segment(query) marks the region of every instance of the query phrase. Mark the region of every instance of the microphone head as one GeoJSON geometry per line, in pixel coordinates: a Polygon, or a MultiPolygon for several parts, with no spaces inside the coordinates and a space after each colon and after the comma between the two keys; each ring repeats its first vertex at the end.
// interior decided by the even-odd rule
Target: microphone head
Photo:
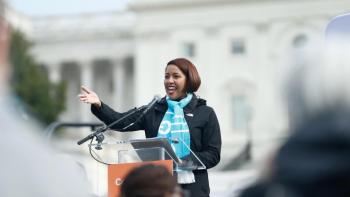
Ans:
{"type": "Polygon", "coordinates": [[[155,101],[158,102],[162,99],[161,98],[159,95],[155,95],[154,98],[155,101]]]}
{"type": "Polygon", "coordinates": [[[146,108],[143,113],[145,113],[157,103],[162,99],[157,95],[155,95],[152,100],[149,104],[147,104],[145,108],[146,108]]]}

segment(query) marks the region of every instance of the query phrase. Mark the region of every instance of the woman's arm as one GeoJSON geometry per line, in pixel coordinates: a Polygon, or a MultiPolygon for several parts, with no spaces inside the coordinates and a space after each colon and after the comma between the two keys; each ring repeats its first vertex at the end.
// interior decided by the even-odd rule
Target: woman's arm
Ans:
{"type": "Polygon", "coordinates": [[[219,123],[216,115],[214,111],[215,110],[211,110],[208,121],[207,125],[204,128],[202,136],[202,151],[198,152],[194,152],[200,159],[206,167],[207,169],[211,168],[215,166],[219,163],[220,159],[221,149],[222,140],[221,142],[221,135],[219,123]]]}
{"type": "MultiPolygon", "coordinates": [[[[82,89],[82,93],[78,95],[80,100],[81,101],[88,104],[91,104],[91,110],[93,114],[107,125],[108,125],[121,118],[128,114],[134,109],[124,113],[120,113],[115,111],[110,107],[102,102],[96,93],[86,87],[82,86],[81,89],[82,89]]],[[[119,123],[112,126],[111,129],[122,131],[123,128],[132,123],[136,123],[134,125],[125,130],[125,131],[144,130],[143,121],[143,119],[137,120],[140,116],[142,111],[138,111],[133,114],[129,116],[123,120],[119,123]],[[137,122],[135,121],[138,120],[137,122]]]]}
{"type": "Polygon", "coordinates": [[[95,92],[84,86],[81,86],[82,93],[78,95],[79,98],[81,102],[87,103],[93,105],[98,108],[100,108],[102,103],[101,102],[100,98],[98,96],[95,92]]]}

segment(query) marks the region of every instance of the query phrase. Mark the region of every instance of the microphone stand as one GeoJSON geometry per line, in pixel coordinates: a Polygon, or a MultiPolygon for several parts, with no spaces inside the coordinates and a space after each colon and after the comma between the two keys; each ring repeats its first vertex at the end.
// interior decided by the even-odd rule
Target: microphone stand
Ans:
{"type": "MultiPolygon", "coordinates": [[[[98,144],[96,145],[95,149],[97,150],[101,150],[102,148],[101,143],[103,142],[104,138],[104,137],[103,133],[110,128],[115,125],[132,115],[137,112],[142,110],[148,106],[141,106],[143,107],[135,108],[128,113],[122,117],[116,120],[110,124],[108,125],[106,125],[97,129],[92,133],[82,139],[77,142],[78,145],[80,145],[91,139],[95,138],[98,144]]],[[[131,126],[140,119],[138,118],[135,122],[130,124],[122,129],[123,130],[131,126]]]]}

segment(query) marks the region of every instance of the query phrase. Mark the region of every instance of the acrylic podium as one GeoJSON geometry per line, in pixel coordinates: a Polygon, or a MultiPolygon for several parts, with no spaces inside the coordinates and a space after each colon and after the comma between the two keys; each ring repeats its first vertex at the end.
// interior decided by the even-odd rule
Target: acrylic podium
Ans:
{"type": "Polygon", "coordinates": [[[185,170],[191,170],[204,169],[206,168],[199,158],[186,146],[189,150],[190,154],[184,158],[178,158],[173,150],[172,145],[174,143],[182,143],[182,141],[171,141],[165,138],[149,138],[147,139],[143,139],[124,141],[120,141],[112,143],[108,143],[90,144],[89,147],[91,155],[94,159],[101,163],[108,165],[108,171],[107,175],[108,179],[108,197],[114,197],[119,196],[120,188],[125,176],[134,168],[143,165],[151,163],[165,166],[172,174],[174,171],[185,170]]]}

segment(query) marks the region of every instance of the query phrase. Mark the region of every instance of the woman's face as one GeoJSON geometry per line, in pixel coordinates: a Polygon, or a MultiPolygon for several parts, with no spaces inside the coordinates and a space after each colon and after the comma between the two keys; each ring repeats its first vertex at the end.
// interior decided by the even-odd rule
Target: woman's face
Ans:
{"type": "Polygon", "coordinates": [[[172,100],[176,100],[181,99],[186,96],[186,77],[184,73],[175,65],[170,64],[170,65],[167,66],[165,72],[164,85],[166,93],[172,100]]]}

